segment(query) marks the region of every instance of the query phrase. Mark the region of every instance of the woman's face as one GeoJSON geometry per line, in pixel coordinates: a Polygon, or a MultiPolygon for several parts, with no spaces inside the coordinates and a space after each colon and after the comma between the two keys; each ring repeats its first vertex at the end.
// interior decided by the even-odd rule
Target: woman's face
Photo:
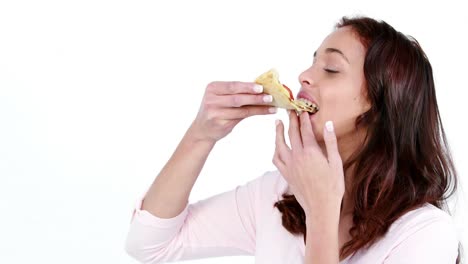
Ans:
{"type": "Polygon", "coordinates": [[[338,139],[351,135],[355,132],[355,121],[357,117],[368,110],[371,107],[367,100],[364,74],[363,70],[365,54],[366,50],[350,27],[343,27],[336,30],[328,36],[317,50],[314,56],[314,60],[312,66],[299,75],[299,80],[301,84],[301,89],[297,96],[298,98],[303,97],[311,99],[317,103],[320,109],[316,114],[310,116],[313,128],[318,141],[323,141],[323,133],[324,123],[329,120],[333,121],[338,139]]]}

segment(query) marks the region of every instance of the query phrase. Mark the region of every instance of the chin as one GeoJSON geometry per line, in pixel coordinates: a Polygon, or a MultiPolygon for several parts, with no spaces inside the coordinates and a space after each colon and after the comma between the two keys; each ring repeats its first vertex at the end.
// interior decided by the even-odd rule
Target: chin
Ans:
{"type": "Polygon", "coordinates": [[[323,130],[325,122],[322,122],[317,114],[313,114],[315,115],[310,115],[310,119],[315,136],[318,141],[319,139],[323,141],[323,130]]]}
{"type": "Polygon", "coordinates": [[[320,130],[314,130],[314,133],[316,141],[320,143],[320,142],[324,142],[324,139],[322,130],[318,129],[320,130]]]}

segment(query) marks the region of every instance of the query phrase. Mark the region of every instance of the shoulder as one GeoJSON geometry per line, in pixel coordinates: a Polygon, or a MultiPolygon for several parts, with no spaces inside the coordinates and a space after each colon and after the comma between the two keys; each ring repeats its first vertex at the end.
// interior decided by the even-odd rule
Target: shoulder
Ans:
{"type": "Polygon", "coordinates": [[[385,237],[386,242],[391,244],[392,248],[396,247],[401,244],[410,241],[415,242],[419,240],[429,239],[433,240],[437,238],[438,243],[443,243],[458,244],[458,240],[456,226],[451,215],[431,204],[427,203],[420,207],[412,210],[403,215],[391,225],[385,237]]]}
{"type": "MultiPolygon", "coordinates": [[[[256,193],[255,199],[258,201],[258,205],[262,208],[269,208],[277,201],[282,199],[282,194],[286,192],[290,193],[287,182],[283,177],[279,171],[275,170],[276,171],[266,171],[260,176],[249,181],[246,185],[252,190],[256,193]]],[[[267,211],[263,213],[268,213],[267,211]]]]}
{"type": "Polygon", "coordinates": [[[274,170],[276,171],[268,171],[263,174],[260,178],[259,184],[262,192],[265,196],[272,196],[272,198],[281,198],[281,195],[285,192],[289,192],[288,187],[288,185],[286,181],[278,170],[274,170]]]}
{"type": "Polygon", "coordinates": [[[452,216],[443,210],[431,204],[427,203],[418,208],[408,212],[395,221],[391,226],[388,233],[393,233],[397,235],[400,241],[416,233],[420,232],[435,233],[443,232],[449,235],[456,235],[456,228],[452,216]]]}
{"type": "Polygon", "coordinates": [[[426,204],[404,214],[391,225],[385,236],[368,248],[359,250],[355,255],[356,262],[348,262],[351,263],[365,263],[363,261],[371,261],[375,263],[386,263],[390,264],[397,263],[450,263],[446,260],[455,260],[458,250],[458,237],[453,219],[448,213],[430,204],[426,204]]]}
{"type": "Polygon", "coordinates": [[[451,215],[444,211],[430,204],[425,205],[409,212],[404,215],[394,223],[389,231],[389,238],[392,243],[387,257],[388,263],[401,263],[400,260],[407,259],[415,260],[411,263],[454,263],[458,253],[458,247],[459,241],[454,221],[451,215]]]}

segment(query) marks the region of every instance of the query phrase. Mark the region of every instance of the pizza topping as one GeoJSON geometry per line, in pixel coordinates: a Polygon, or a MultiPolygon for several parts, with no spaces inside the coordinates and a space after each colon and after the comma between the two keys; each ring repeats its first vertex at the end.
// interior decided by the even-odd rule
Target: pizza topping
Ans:
{"type": "Polygon", "coordinates": [[[289,92],[289,98],[292,100],[294,100],[294,97],[292,92],[286,85],[282,84],[285,89],[289,92]]]}
{"type": "Polygon", "coordinates": [[[304,98],[299,98],[296,100],[294,100],[294,102],[301,110],[309,112],[311,114],[318,112],[319,108],[316,104],[304,98]]]}
{"type": "Polygon", "coordinates": [[[300,101],[304,103],[308,106],[310,107],[314,107],[315,105],[314,103],[304,98],[298,98],[297,101],[300,101]]]}

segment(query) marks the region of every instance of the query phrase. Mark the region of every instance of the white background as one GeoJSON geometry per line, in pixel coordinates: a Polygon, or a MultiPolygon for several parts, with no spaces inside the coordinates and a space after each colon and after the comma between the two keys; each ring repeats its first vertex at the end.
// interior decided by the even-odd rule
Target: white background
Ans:
{"type": "MultiPolygon", "coordinates": [[[[279,69],[281,82],[288,84],[296,94],[299,87],[297,76],[311,64],[313,53],[341,16],[359,14],[385,20],[399,30],[416,38],[426,52],[434,69],[439,106],[445,128],[462,183],[455,214],[456,224],[464,244],[468,248],[466,204],[467,161],[463,160],[467,146],[466,113],[468,44],[466,36],[468,21],[465,8],[460,3],[445,1],[440,4],[389,1],[378,3],[374,1],[167,1],[15,1],[0,1],[0,263],[135,263],[123,250],[133,204],[149,185],[170,156],[197,112],[206,85],[211,81],[224,80],[252,81],[261,73],[273,67],[279,69]]],[[[240,123],[231,134],[215,147],[192,192],[191,202],[231,189],[274,168],[271,161],[274,148],[274,119],[287,117],[281,110],[277,115],[250,118],[240,123]]],[[[196,261],[192,263],[254,263],[253,257],[229,257],[196,261]]]]}

